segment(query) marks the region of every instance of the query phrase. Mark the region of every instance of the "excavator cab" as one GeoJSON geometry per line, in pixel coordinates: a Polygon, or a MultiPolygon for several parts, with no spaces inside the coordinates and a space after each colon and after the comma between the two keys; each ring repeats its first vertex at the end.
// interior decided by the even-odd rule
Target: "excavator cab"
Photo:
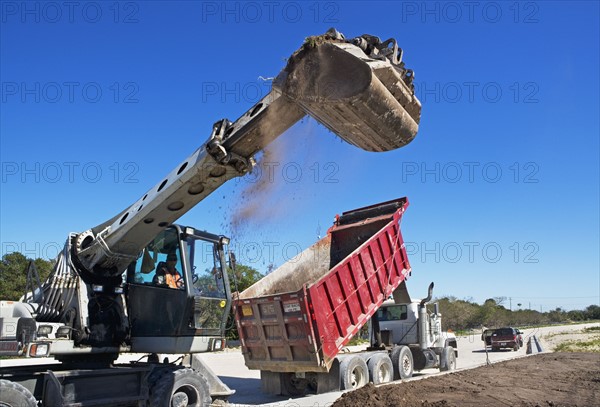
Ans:
{"type": "Polygon", "coordinates": [[[130,324],[131,347],[133,352],[174,353],[204,352],[222,348],[225,326],[231,303],[231,297],[225,259],[225,254],[229,240],[224,237],[200,231],[194,228],[174,225],[160,232],[146,247],[138,259],[131,264],[127,272],[127,308],[130,324]]]}

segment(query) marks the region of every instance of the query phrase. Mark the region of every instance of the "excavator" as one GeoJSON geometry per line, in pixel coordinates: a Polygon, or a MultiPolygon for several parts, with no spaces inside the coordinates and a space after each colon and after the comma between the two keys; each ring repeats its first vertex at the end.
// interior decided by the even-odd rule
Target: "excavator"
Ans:
{"type": "Polygon", "coordinates": [[[405,66],[402,50],[395,39],[382,40],[376,36],[364,35],[349,39],[332,28],[324,34],[307,38],[302,46],[288,58],[286,65],[273,80],[270,92],[234,121],[222,119],[214,123],[209,139],[135,202],[111,219],[88,230],[69,235],[48,279],[41,283],[33,266],[29,267],[26,294],[18,301],[0,301],[0,355],[18,358],[53,358],[61,363],[35,365],[1,366],[0,371],[0,406],[86,406],[90,405],[175,406],[203,406],[224,403],[234,392],[215,375],[198,355],[204,352],[218,351],[224,347],[224,332],[232,301],[228,269],[235,266],[235,256],[228,252],[229,238],[173,223],[228,180],[250,173],[255,163],[254,156],[307,114],[348,143],[370,152],[390,151],[411,143],[417,133],[422,109],[413,89],[414,72],[405,66]],[[137,353],[145,355],[135,363],[120,364],[115,362],[122,353],[137,353]],[[176,284],[167,284],[165,277],[177,275],[176,284]],[[161,359],[164,354],[181,356],[161,359]]]}

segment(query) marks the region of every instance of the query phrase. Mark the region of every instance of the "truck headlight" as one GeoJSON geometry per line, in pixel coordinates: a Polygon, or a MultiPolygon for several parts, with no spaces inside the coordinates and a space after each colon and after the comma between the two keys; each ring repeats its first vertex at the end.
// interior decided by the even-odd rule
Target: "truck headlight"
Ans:
{"type": "Polygon", "coordinates": [[[29,356],[32,357],[45,357],[49,354],[50,344],[48,343],[35,343],[30,345],[29,352],[29,356]]]}
{"type": "Polygon", "coordinates": [[[71,327],[67,326],[62,326],[58,328],[56,335],[57,338],[69,338],[71,330],[71,327]]]}
{"type": "Polygon", "coordinates": [[[52,333],[52,326],[50,325],[40,325],[37,330],[37,336],[40,337],[48,337],[48,335],[52,333]]]}
{"type": "Polygon", "coordinates": [[[225,340],[221,339],[214,339],[213,342],[213,349],[211,350],[216,351],[221,350],[224,348],[224,344],[225,340]]]}

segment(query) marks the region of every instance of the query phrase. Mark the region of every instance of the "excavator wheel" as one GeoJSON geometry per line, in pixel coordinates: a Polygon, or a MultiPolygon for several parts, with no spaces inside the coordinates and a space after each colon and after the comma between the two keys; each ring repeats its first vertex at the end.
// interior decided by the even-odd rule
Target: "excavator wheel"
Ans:
{"type": "Polygon", "coordinates": [[[17,383],[6,380],[0,380],[0,407],[33,407],[37,406],[37,401],[30,391],[23,386],[17,383]]]}
{"type": "Polygon", "coordinates": [[[209,407],[212,401],[207,381],[200,373],[188,368],[176,369],[178,370],[165,369],[164,373],[158,377],[150,390],[150,406],[155,407],[209,407]]]}

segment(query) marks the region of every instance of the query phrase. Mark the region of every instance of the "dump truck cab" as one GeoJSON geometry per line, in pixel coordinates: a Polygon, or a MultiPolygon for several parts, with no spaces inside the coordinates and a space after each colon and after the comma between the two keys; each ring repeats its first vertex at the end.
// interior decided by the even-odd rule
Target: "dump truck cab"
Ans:
{"type": "Polygon", "coordinates": [[[457,341],[454,333],[442,331],[442,317],[437,303],[433,303],[433,309],[428,309],[428,304],[431,300],[434,283],[430,284],[427,297],[423,299],[413,300],[408,293],[405,281],[394,292],[392,297],[384,302],[374,315],[369,324],[370,350],[385,349],[392,354],[403,348],[410,350],[404,352],[405,361],[403,362],[406,367],[403,378],[410,377],[414,371],[437,367],[441,370],[454,370],[458,356],[457,341]]]}
{"type": "MultiPolygon", "coordinates": [[[[383,336],[390,335],[389,342],[396,345],[409,345],[419,343],[419,306],[420,300],[415,301],[405,304],[397,304],[392,300],[387,300],[377,312],[377,316],[383,336]]],[[[453,334],[442,331],[441,320],[441,314],[435,312],[427,313],[427,331],[425,337],[426,343],[428,347],[444,347],[447,339],[455,339],[453,334]]]]}

